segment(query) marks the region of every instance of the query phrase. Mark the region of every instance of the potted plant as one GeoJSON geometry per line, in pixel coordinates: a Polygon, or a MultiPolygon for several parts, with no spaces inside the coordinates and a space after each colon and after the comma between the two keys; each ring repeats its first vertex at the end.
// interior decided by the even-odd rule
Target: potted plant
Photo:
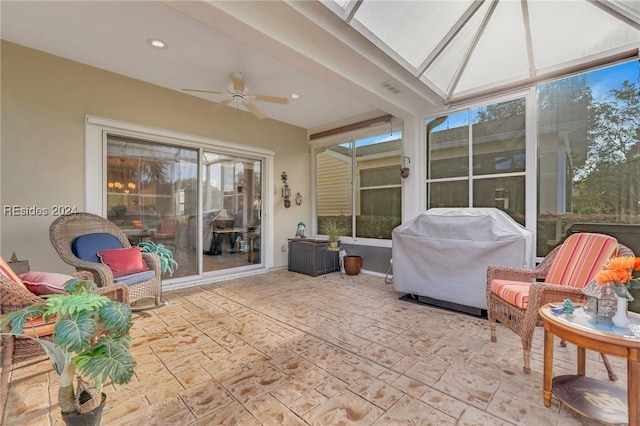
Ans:
{"type": "Polygon", "coordinates": [[[161,270],[163,274],[168,273],[171,277],[173,274],[178,267],[178,262],[174,259],[172,251],[161,243],[157,243],[153,241],[146,241],[138,243],[138,246],[142,248],[142,252],[154,253],[160,258],[161,266],[161,270]]]}
{"type": "Polygon", "coordinates": [[[107,397],[101,390],[103,383],[108,379],[117,384],[127,383],[133,377],[133,368],[136,363],[130,351],[131,338],[128,333],[132,325],[131,311],[127,305],[110,299],[96,293],[97,286],[91,281],[72,279],[65,284],[65,289],[69,294],[57,294],[47,295],[45,303],[36,303],[8,314],[0,319],[0,331],[10,325],[10,331],[3,333],[33,339],[41,345],[60,377],[60,383],[58,391],[58,401],[65,424],[99,425],[102,411],[107,397]],[[27,320],[41,317],[45,321],[54,321],[53,335],[44,338],[30,337],[24,334],[25,324],[27,320]],[[78,380],[74,388],[74,378],[78,380]]]}
{"type": "Polygon", "coordinates": [[[338,245],[338,241],[343,232],[345,232],[344,228],[340,224],[337,219],[327,219],[321,227],[321,232],[329,236],[329,247],[332,249],[337,249],[338,245]]]}

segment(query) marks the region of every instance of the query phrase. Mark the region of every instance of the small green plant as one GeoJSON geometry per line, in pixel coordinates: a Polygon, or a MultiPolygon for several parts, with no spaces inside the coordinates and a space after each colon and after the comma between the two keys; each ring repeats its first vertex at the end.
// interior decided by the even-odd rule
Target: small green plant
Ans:
{"type": "Polygon", "coordinates": [[[346,231],[336,219],[328,219],[322,224],[320,231],[324,234],[328,235],[330,242],[337,242],[342,234],[346,232],[346,231]]]}
{"type": "Polygon", "coordinates": [[[168,248],[162,244],[150,241],[139,242],[138,246],[142,248],[142,252],[153,253],[157,255],[160,259],[161,265],[161,270],[163,274],[168,272],[172,277],[174,272],[178,269],[178,262],[174,259],[172,251],[168,248]]]}
{"type": "MultiPolygon", "coordinates": [[[[10,331],[0,334],[19,336],[34,340],[42,346],[60,377],[58,393],[58,401],[63,414],[78,413],[81,405],[85,406],[89,401],[83,399],[87,392],[80,388],[74,389],[73,377],[83,377],[89,379],[97,391],[101,391],[102,385],[108,378],[118,384],[125,384],[132,378],[135,361],[130,351],[131,338],[128,333],[133,324],[129,306],[96,293],[97,288],[94,282],[78,279],[71,279],[65,285],[65,290],[69,293],[48,295],[45,303],[36,303],[17,311],[12,312],[0,318],[0,331],[10,325],[10,331]],[[23,333],[27,320],[41,318],[45,321],[55,320],[54,331],[50,339],[31,337],[23,333]],[[77,402],[76,393],[83,394],[77,402]]],[[[101,402],[100,392],[93,396],[89,391],[89,399],[97,407],[101,402]]]]}

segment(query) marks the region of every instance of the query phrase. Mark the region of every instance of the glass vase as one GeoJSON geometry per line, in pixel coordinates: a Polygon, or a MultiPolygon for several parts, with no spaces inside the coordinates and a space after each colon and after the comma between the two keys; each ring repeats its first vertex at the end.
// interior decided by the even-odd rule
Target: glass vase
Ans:
{"type": "Polygon", "coordinates": [[[630,323],[627,313],[628,305],[628,300],[624,297],[616,296],[617,307],[616,312],[612,318],[612,322],[619,327],[627,327],[630,323]]]}

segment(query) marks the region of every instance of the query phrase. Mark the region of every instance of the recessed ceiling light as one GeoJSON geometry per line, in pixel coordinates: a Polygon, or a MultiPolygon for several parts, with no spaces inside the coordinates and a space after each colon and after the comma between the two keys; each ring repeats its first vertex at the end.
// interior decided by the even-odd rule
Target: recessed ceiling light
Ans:
{"type": "Polygon", "coordinates": [[[292,93],[289,95],[291,99],[299,99],[300,97],[301,96],[297,93],[292,93]]]}
{"type": "Polygon", "coordinates": [[[163,41],[159,39],[153,39],[151,38],[146,41],[152,46],[152,47],[160,49],[164,49],[168,48],[168,45],[163,41]]]}

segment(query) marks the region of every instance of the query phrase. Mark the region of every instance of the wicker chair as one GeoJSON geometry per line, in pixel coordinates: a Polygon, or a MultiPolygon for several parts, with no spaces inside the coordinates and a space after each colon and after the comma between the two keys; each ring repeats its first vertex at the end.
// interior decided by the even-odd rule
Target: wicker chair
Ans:
{"type": "MultiPolygon", "coordinates": [[[[13,336],[3,335],[2,340],[0,383],[0,425],[2,423],[8,391],[11,368],[14,360],[28,358],[45,354],[40,344],[31,339],[17,338],[13,336]]],[[[0,274],[0,316],[37,303],[46,303],[43,298],[32,293],[23,286],[14,282],[0,274]]],[[[113,300],[129,304],[129,290],[125,284],[115,284],[98,288],[98,293],[106,296],[113,300]]],[[[79,272],[72,274],[76,277],[87,280],[93,280],[92,274],[88,272],[79,272]]]]}
{"type": "Polygon", "coordinates": [[[158,229],[151,232],[151,236],[152,240],[159,243],[163,243],[168,246],[173,246],[175,241],[177,231],[179,226],[179,220],[175,217],[170,218],[162,219],[162,222],[158,225],[158,229]]]}
{"type": "MultiPolygon", "coordinates": [[[[109,267],[99,262],[94,262],[83,260],[76,256],[73,249],[73,243],[78,237],[90,234],[104,233],[113,235],[119,241],[122,248],[130,248],[131,244],[126,235],[120,228],[110,221],[100,216],[89,213],[74,213],[74,214],[59,216],[50,226],[50,239],[55,249],[63,261],[72,266],[78,271],[88,271],[92,273],[97,286],[106,286],[115,283],[113,273],[109,267]]],[[[142,253],[142,257],[149,269],[155,272],[152,278],[141,281],[126,282],[122,276],[117,282],[125,282],[129,288],[132,310],[137,311],[163,306],[165,303],[162,296],[161,266],[159,257],[152,253],[142,253]],[[139,302],[149,299],[153,302],[149,307],[149,303],[139,305],[139,302]]]]}
{"type": "MultiPolygon", "coordinates": [[[[542,324],[538,314],[539,308],[547,303],[560,302],[566,299],[579,303],[586,303],[586,297],[582,292],[582,287],[592,280],[607,260],[613,256],[633,256],[633,252],[625,246],[618,244],[615,238],[606,235],[587,233],[572,234],[560,245],[550,252],[540,265],[535,269],[524,269],[492,265],[488,266],[486,291],[487,303],[487,313],[492,342],[496,341],[496,321],[518,334],[522,342],[524,362],[523,371],[529,374],[532,342],[535,326],[542,324]]],[[[611,380],[617,379],[603,353],[603,358],[611,380]]]]}

